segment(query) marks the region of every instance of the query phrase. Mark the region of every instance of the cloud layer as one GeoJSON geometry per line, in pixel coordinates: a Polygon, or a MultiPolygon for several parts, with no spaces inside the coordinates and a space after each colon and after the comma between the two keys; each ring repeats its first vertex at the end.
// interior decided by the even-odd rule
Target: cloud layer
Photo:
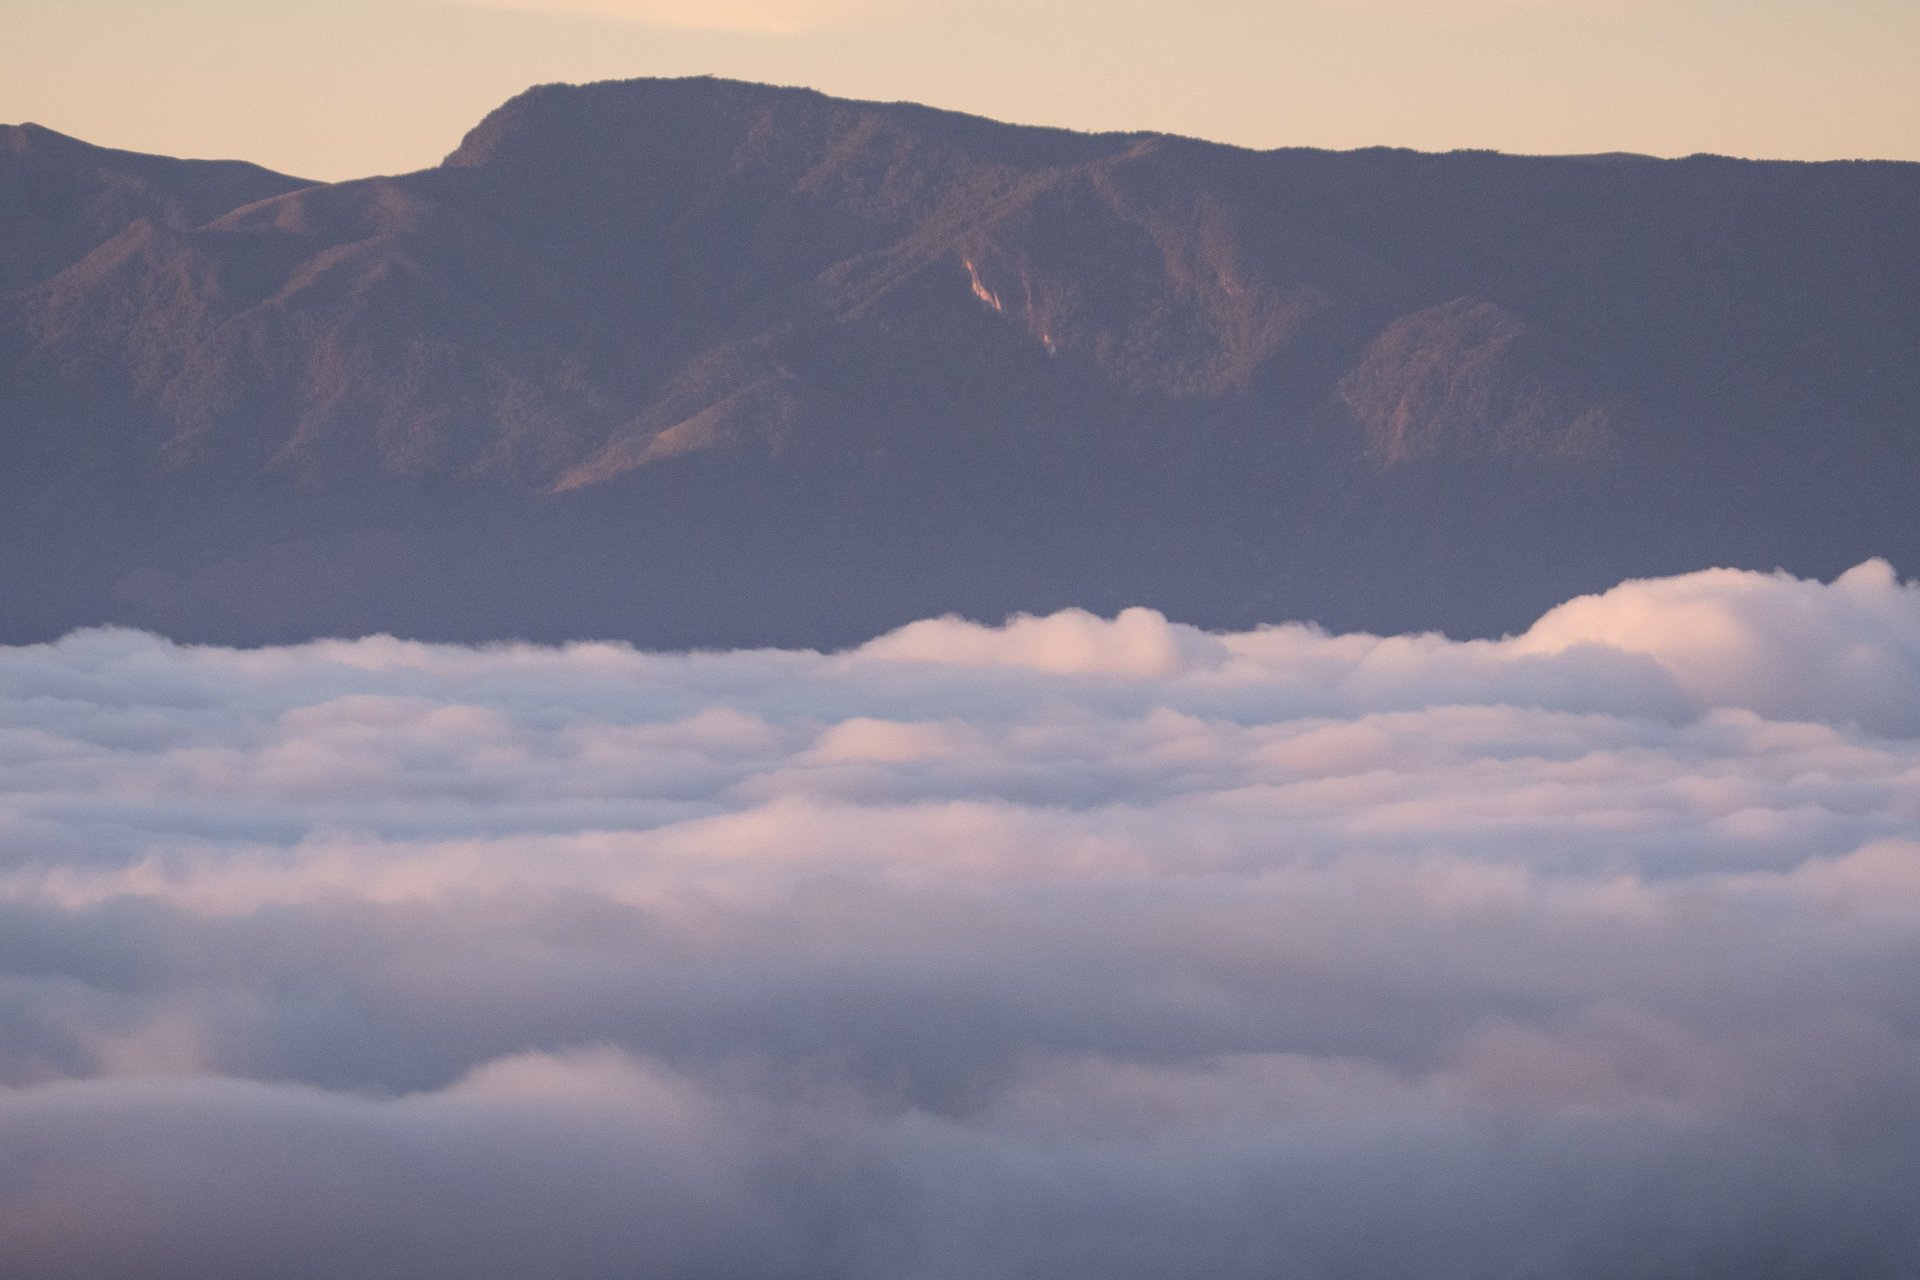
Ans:
{"type": "Polygon", "coordinates": [[[1561,606],[1509,641],[1331,635],[1297,625],[1213,636],[1149,613],[916,623],[848,653],[650,654],[611,644],[463,649],[376,638],[247,651],[179,647],[140,633],[100,630],[0,654],[0,1272],[10,1276],[1699,1276],[1908,1276],[1920,1257],[1920,591],[1873,561],[1829,584],[1725,570],[1636,583],[1561,606]]]}

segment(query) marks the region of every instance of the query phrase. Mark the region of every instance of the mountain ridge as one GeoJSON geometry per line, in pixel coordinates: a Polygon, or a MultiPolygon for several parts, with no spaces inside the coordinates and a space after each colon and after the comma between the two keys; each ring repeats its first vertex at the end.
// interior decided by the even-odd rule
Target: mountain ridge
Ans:
{"type": "Polygon", "coordinates": [[[9,539],[63,550],[85,606],[15,607],[15,637],[91,621],[130,621],[238,640],[371,627],[469,639],[556,627],[679,643],[822,642],[919,612],[1142,602],[1221,626],[1292,615],[1362,626],[1497,631],[1533,606],[1624,575],[1768,559],[1816,573],[1920,542],[1896,500],[1915,463],[1920,357],[1920,165],[1240,148],[1159,134],[1073,132],[709,78],[534,87],[487,114],[434,169],[323,185],[245,168],[173,169],[93,147],[81,183],[0,167],[0,190],[74,232],[60,251],[7,259],[22,273],[100,235],[80,256],[0,296],[0,418],[14,498],[61,490],[144,513],[116,542],[52,513],[13,517],[9,539]],[[333,616],[317,601],[267,627],[274,564],[326,559],[348,583],[372,533],[420,575],[444,579],[464,543],[471,591],[416,611],[403,582],[360,582],[333,616]],[[583,578],[560,592],[526,548],[602,563],[641,537],[659,550],[646,575],[673,624],[583,578]],[[757,583],[763,616],[699,622],[712,591],[676,573],[757,583]],[[796,545],[828,501],[847,527],[796,545]],[[813,605],[765,587],[781,575],[818,593],[813,605]]]}

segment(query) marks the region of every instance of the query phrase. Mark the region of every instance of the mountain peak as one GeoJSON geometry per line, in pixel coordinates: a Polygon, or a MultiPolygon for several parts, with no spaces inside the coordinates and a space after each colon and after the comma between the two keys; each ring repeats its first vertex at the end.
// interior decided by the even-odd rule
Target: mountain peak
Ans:
{"type": "Polygon", "coordinates": [[[543,84],[526,90],[487,114],[441,164],[447,168],[491,167],[550,168],[588,147],[598,156],[642,161],[668,154],[808,153],[856,130],[881,124],[939,145],[957,147],[987,159],[1023,165],[1051,165],[1080,162],[1138,140],[1143,134],[1091,134],[1066,129],[1008,124],[984,117],[911,103],[841,98],[810,89],[705,76],[543,84]]]}
{"type": "Polygon", "coordinates": [[[778,111],[785,115],[820,110],[835,101],[816,91],[699,76],[682,78],[642,78],[581,84],[553,83],[530,87],[487,114],[442,163],[449,168],[524,164],[550,157],[555,140],[590,140],[613,150],[640,137],[652,139],[711,135],[717,125],[738,124],[743,115],[778,111]]]}
{"type": "Polygon", "coordinates": [[[99,149],[81,140],[33,122],[23,122],[15,125],[0,125],[0,153],[15,155],[42,154],[50,152],[86,150],[91,151],[99,149]]]}

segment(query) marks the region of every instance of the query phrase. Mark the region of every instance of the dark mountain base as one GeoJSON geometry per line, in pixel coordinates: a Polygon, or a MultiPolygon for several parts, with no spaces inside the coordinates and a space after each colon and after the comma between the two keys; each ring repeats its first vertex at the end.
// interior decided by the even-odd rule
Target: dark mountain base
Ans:
{"type": "Polygon", "coordinates": [[[1439,466],[1381,473],[1354,462],[1274,475],[1166,476],[1151,485],[1110,477],[1006,476],[984,493],[899,482],[898,477],[739,466],[697,457],[594,489],[557,496],[398,482],[344,496],[258,480],[217,495],[180,483],[92,494],[50,487],[10,504],[0,531],[12,553],[0,565],[0,642],[36,642],[97,622],[147,627],[183,641],[249,645],[378,632],[442,641],[621,639],[652,648],[849,646],[912,619],[954,612],[984,621],[1075,606],[1105,613],[1140,604],[1210,629],[1292,620],[1385,633],[1438,629],[1463,638],[1518,631],[1555,603],[1632,578],[1725,564],[1828,578],[1873,554],[1920,566],[1920,536],[1867,494],[1826,492],[1817,472],[1798,487],[1720,493],[1626,477],[1541,476],[1439,466]]]}

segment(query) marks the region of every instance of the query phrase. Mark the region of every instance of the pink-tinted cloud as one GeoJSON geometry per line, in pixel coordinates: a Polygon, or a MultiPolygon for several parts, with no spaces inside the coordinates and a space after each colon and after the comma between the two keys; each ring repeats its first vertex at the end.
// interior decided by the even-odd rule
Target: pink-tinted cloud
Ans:
{"type": "Polygon", "coordinates": [[[1333,635],[1294,625],[1212,636],[1142,610],[980,624],[931,619],[844,653],[643,654],[615,644],[468,649],[373,639],[237,652],[103,630],[0,653],[0,1266],[6,1275],[442,1275],[1145,1276],[1241,1274],[1900,1275],[1920,1260],[1909,1204],[1920,1189],[1920,814],[1920,592],[1873,562],[1829,584],[1723,570],[1634,584],[1564,605],[1508,641],[1333,635]]]}

